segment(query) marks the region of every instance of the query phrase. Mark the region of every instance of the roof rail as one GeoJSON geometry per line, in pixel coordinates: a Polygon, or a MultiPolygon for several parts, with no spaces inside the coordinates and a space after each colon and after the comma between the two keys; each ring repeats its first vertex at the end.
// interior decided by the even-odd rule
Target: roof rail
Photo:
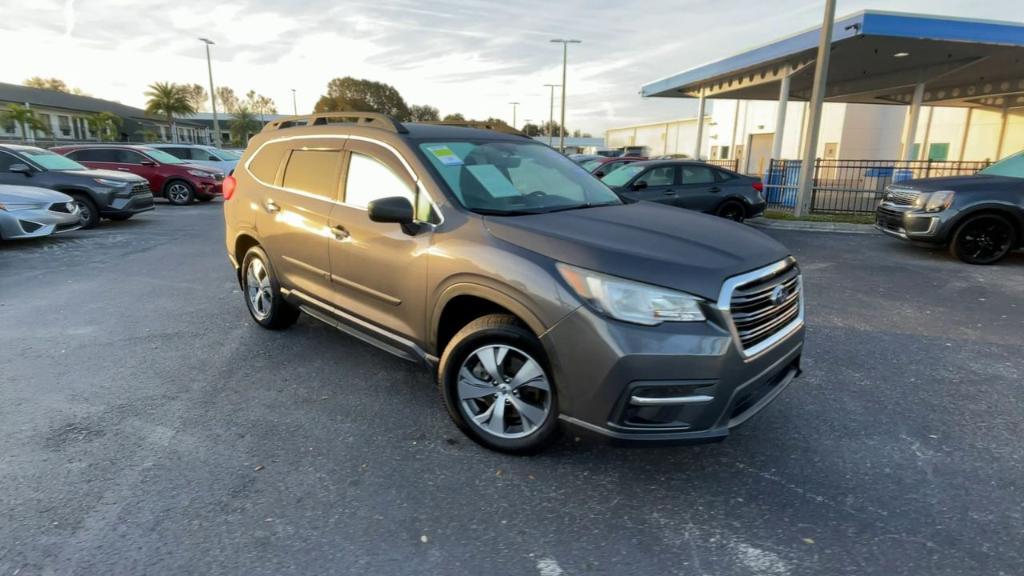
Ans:
{"type": "Polygon", "coordinates": [[[329,112],[306,115],[291,116],[272,121],[265,125],[262,131],[270,131],[300,126],[324,125],[333,124],[352,124],[375,128],[379,128],[402,134],[409,133],[407,129],[393,117],[387,114],[372,112],[347,112],[329,112]]]}
{"type": "Polygon", "coordinates": [[[500,123],[491,123],[480,121],[426,121],[419,124],[473,128],[489,130],[497,132],[529,138],[529,136],[521,131],[506,124],[500,123]]]}

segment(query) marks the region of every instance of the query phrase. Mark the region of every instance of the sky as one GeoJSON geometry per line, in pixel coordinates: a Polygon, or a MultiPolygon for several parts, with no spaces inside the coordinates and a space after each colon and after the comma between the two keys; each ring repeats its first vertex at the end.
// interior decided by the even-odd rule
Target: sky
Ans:
{"type": "MultiPolygon", "coordinates": [[[[549,90],[544,84],[561,83],[561,45],[549,43],[551,38],[572,38],[584,41],[569,48],[567,127],[599,134],[611,127],[693,116],[696,106],[692,100],[641,99],[638,92],[643,84],[822,23],[823,3],[800,0],[642,0],[591,1],[483,0],[19,0],[0,0],[0,52],[5,55],[0,82],[19,83],[32,76],[57,77],[93,96],[143,108],[147,84],[159,81],[208,84],[204,46],[197,38],[206,36],[217,43],[212,48],[214,80],[242,94],[252,89],[275,100],[279,113],[292,113],[292,88],[296,90],[298,112],[310,112],[332,77],[355,76],[394,85],[409,104],[430,104],[445,114],[459,112],[470,118],[500,117],[512,122],[512,101],[520,101],[518,125],[527,119],[539,123],[549,118],[549,90]]],[[[868,8],[974,18],[1024,20],[1018,0],[962,1],[940,0],[839,0],[837,17],[868,8]]]]}

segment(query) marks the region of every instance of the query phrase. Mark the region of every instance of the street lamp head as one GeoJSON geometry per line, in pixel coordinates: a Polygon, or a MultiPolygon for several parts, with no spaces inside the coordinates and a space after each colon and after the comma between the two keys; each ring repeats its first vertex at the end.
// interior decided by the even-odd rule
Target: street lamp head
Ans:
{"type": "Polygon", "coordinates": [[[576,39],[553,39],[549,41],[554,43],[575,44],[579,44],[583,41],[576,39]]]}
{"type": "Polygon", "coordinates": [[[215,42],[211,40],[206,38],[200,37],[199,40],[207,44],[208,45],[215,45],[215,42]]]}

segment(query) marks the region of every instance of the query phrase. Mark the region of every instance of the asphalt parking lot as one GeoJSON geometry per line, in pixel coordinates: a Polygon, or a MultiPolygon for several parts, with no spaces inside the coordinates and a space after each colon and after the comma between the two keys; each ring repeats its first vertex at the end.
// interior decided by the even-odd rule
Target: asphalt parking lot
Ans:
{"type": "Polygon", "coordinates": [[[56,239],[0,245],[0,574],[558,574],[815,575],[827,574],[1018,575],[1024,562],[1024,345],[1024,255],[1017,253],[999,267],[974,267],[876,235],[771,232],[802,261],[808,296],[805,374],[768,410],[720,444],[656,449],[617,448],[569,435],[540,457],[516,458],[485,451],[462,436],[450,422],[427,373],[306,317],[288,332],[268,333],[250,321],[225,254],[220,204],[175,209],[161,203],[156,212],[56,239]]]}

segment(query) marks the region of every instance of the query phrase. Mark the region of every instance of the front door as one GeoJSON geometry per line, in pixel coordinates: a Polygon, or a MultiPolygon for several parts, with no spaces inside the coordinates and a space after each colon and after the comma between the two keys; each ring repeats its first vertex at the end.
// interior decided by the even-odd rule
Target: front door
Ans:
{"type": "Polygon", "coordinates": [[[330,237],[328,218],[339,197],[339,177],[342,160],[342,141],[329,139],[319,140],[310,139],[286,152],[283,166],[275,178],[275,186],[261,186],[260,204],[256,212],[256,227],[276,272],[284,285],[324,302],[329,300],[331,292],[328,242],[330,237]]]}
{"type": "MultiPolygon", "coordinates": [[[[425,226],[416,234],[409,234],[398,224],[373,222],[368,218],[367,207],[372,200],[403,195],[416,207],[417,189],[412,176],[394,152],[377,144],[350,139],[346,144],[347,166],[344,177],[343,202],[334,207],[330,217],[331,278],[335,305],[393,333],[410,337],[422,345],[426,338],[426,289],[427,255],[433,228],[425,226]]],[[[427,221],[431,216],[420,214],[419,219],[427,221]]]]}
{"type": "Polygon", "coordinates": [[[648,169],[632,181],[631,190],[624,193],[625,196],[632,199],[649,201],[670,204],[675,204],[677,200],[676,191],[676,184],[678,180],[678,171],[676,166],[672,165],[665,166],[655,166],[648,169]]]}
{"type": "Polygon", "coordinates": [[[681,182],[677,189],[677,206],[699,211],[710,211],[720,202],[721,190],[717,182],[712,168],[703,164],[686,164],[681,167],[681,182]]]}

